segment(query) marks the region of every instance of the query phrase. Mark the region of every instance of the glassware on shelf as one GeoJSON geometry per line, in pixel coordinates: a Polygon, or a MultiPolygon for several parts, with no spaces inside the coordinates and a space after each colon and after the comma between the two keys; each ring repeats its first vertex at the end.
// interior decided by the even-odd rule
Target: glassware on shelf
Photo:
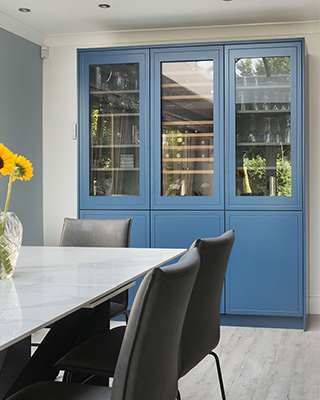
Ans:
{"type": "Polygon", "coordinates": [[[290,94],[291,87],[290,78],[290,57],[269,57],[241,58],[237,59],[235,70],[236,78],[235,82],[236,97],[235,111],[236,157],[235,161],[237,176],[234,189],[237,196],[291,196],[291,180],[292,176],[291,167],[291,135],[290,112],[291,105],[290,94]],[[242,186],[243,179],[238,178],[246,165],[247,171],[242,173],[248,180],[252,193],[245,192],[242,186]],[[244,103],[242,93],[246,95],[246,110],[242,112],[240,103],[244,103]]]}
{"type": "Polygon", "coordinates": [[[259,98],[258,94],[254,94],[253,110],[258,111],[260,108],[259,98]]]}
{"type": "Polygon", "coordinates": [[[90,117],[91,144],[90,179],[90,196],[139,196],[140,188],[140,172],[139,167],[140,151],[139,112],[139,92],[134,90],[140,86],[137,80],[139,76],[139,63],[128,63],[128,64],[96,65],[90,66],[90,117]],[[97,76],[101,76],[98,83],[102,85],[98,92],[96,86],[97,76]]]}
{"type": "Polygon", "coordinates": [[[279,118],[276,118],[276,125],[275,138],[275,142],[278,143],[282,142],[282,137],[281,133],[280,120],[279,118]]]}
{"type": "Polygon", "coordinates": [[[265,117],[264,137],[264,141],[267,143],[269,143],[273,141],[272,133],[271,124],[272,117],[265,117]]]}
{"type": "Polygon", "coordinates": [[[263,107],[264,110],[270,110],[271,108],[271,102],[270,98],[266,93],[263,97],[264,100],[263,107]]]}
{"type": "Polygon", "coordinates": [[[250,128],[248,135],[248,141],[251,142],[256,142],[257,140],[256,122],[256,118],[253,114],[251,117],[250,128]]]}
{"type": "Polygon", "coordinates": [[[286,118],[285,136],[285,143],[291,143],[291,119],[290,115],[287,115],[286,118]]]}

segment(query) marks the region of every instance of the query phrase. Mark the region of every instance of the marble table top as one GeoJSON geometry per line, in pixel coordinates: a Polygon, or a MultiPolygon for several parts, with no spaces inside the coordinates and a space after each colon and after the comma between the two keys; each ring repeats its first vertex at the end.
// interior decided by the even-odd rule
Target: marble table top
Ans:
{"type": "Polygon", "coordinates": [[[184,253],[184,249],[101,248],[90,248],[31,246],[33,247],[22,247],[12,280],[0,280],[0,350],[4,349],[43,327],[98,299],[102,296],[112,293],[123,285],[131,282],[149,270],[165,263],[184,253]]]}

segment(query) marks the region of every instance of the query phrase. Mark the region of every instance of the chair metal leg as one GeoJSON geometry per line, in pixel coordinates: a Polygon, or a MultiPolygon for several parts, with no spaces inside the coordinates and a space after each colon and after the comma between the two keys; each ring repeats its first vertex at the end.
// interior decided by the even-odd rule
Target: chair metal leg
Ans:
{"type": "Polygon", "coordinates": [[[223,382],[221,370],[219,359],[218,355],[215,352],[211,351],[210,354],[214,356],[216,363],[218,375],[220,387],[222,400],[226,400],[226,399],[223,382]]]}

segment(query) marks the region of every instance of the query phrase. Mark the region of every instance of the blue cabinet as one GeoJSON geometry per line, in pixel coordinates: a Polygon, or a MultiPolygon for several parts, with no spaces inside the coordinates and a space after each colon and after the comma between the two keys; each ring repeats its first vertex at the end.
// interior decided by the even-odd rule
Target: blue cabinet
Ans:
{"type": "Polygon", "coordinates": [[[303,283],[302,226],[302,212],[241,211],[229,211],[226,216],[226,229],[234,229],[236,233],[236,239],[230,260],[226,281],[226,310],[228,314],[283,316],[303,316],[302,306],[303,302],[303,283]]]}
{"type": "MultiPolygon", "coordinates": [[[[189,44],[84,50],[78,50],[79,80],[79,218],[134,218],[131,246],[188,248],[196,238],[217,236],[229,229],[234,229],[236,238],[228,269],[221,310],[223,322],[242,325],[306,327],[306,318],[305,215],[304,63],[305,53],[303,38],[270,41],[189,44]]],[[[137,286],[131,293],[132,302],[137,286]]]]}

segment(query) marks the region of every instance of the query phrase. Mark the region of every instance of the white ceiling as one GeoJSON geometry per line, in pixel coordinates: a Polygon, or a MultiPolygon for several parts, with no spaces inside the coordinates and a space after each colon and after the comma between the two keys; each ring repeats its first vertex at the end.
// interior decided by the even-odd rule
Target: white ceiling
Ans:
{"type": "Polygon", "coordinates": [[[311,21],[319,20],[319,14],[320,0],[234,0],[228,2],[221,0],[87,0],[0,0],[0,26],[2,21],[8,21],[24,30],[33,30],[45,35],[114,31],[125,30],[152,29],[187,27],[261,23],[282,22],[311,21]],[[110,4],[111,8],[107,9],[98,9],[98,4],[104,2],[110,4]],[[18,7],[27,7],[31,9],[31,13],[22,13],[18,11],[18,7]]]}

